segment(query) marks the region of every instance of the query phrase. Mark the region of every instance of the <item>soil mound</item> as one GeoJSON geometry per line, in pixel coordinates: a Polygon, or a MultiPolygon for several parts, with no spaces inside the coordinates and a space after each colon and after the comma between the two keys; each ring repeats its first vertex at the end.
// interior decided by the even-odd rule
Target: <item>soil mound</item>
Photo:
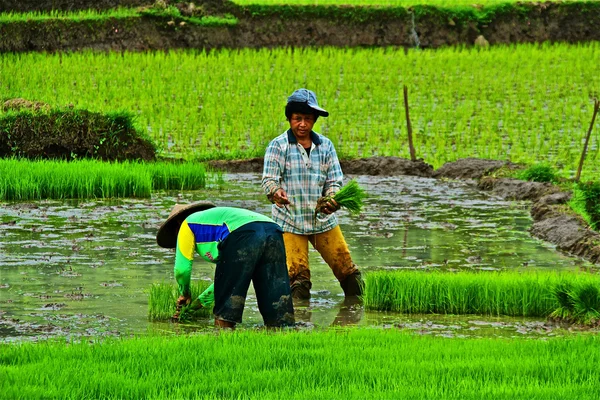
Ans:
{"type": "Polygon", "coordinates": [[[34,111],[28,110],[8,113],[0,117],[0,157],[20,157],[34,159],[64,159],[93,158],[103,160],[140,160],[151,161],[155,160],[156,148],[152,142],[134,129],[131,115],[124,113],[103,114],[82,110],[71,109],[65,110],[56,109],[45,112],[35,112],[35,102],[24,102],[19,99],[18,104],[33,105],[34,111]]]}
{"type": "Polygon", "coordinates": [[[466,179],[479,179],[496,171],[502,168],[515,169],[521,168],[520,166],[511,162],[507,161],[494,160],[474,158],[466,158],[452,162],[448,162],[438,169],[433,174],[433,178],[466,179]]]}
{"type": "Polygon", "coordinates": [[[373,175],[377,176],[384,175],[406,175],[424,177],[431,177],[433,174],[433,167],[422,160],[413,161],[396,157],[373,157],[350,160],[343,160],[339,162],[345,174],[373,175]]]}
{"type": "Polygon", "coordinates": [[[478,187],[483,190],[488,190],[498,196],[508,200],[523,200],[536,201],[547,195],[560,192],[560,188],[549,183],[532,182],[519,180],[517,179],[484,177],[478,182],[478,187]]]}

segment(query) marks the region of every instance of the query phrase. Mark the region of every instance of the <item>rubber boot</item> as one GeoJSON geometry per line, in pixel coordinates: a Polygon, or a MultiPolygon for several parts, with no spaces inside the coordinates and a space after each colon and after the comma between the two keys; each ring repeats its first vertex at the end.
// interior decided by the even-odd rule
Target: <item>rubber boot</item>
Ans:
{"type": "Polygon", "coordinates": [[[352,274],[346,277],[340,284],[344,292],[346,297],[354,296],[358,296],[362,295],[362,290],[364,286],[364,283],[361,277],[360,271],[357,271],[352,274]]]}
{"type": "Polygon", "coordinates": [[[309,300],[311,296],[310,291],[312,284],[310,281],[295,281],[291,286],[291,291],[292,299],[301,300],[309,300]]]}

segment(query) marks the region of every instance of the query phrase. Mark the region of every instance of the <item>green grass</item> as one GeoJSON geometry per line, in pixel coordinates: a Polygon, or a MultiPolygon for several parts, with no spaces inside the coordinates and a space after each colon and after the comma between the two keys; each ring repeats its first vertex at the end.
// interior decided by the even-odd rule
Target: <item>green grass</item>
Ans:
{"type": "Polygon", "coordinates": [[[34,161],[19,159],[0,159],[0,201],[13,200],[66,199],[133,197],[150,197],[153,190],[192,190],[204,188],[207,180],[207,172],[203,164],[190,162],[184,163],[168,163],[164,162],[150,163],[133,162],[111,163],[92,160],[62,161],[54,161],[46,160],[34,161]]]}
{"type": "MultiPolygon", "coordinates": [[[[418,5],[426,5],[450,8],[458,6],[466,6],[481,5],[488,6],[502,4],[519,2],[524,0],[233,0],[234,3],[241,5],[249,5],[253,4],[266,5],[330,5],[337,6],[342,5],[365,6],[394,7],[400,6],[407,7],[418,5]]],[[[551,2],[548,0],[543,0],[542,2],[551,2]]],[[[589,0],[593,2],[598,0],[589,0]]],[[[535,0],[528,0],[532,2],[535,0]]]]}
{"type": "Polygon", "coordinates": [[[533,271],[473,272],[450,273],[446,272],[396,271],[379,271],[367,274],[364,295],[365,309],[382,310],[409,313],[469,314],[544,317],[559,317],[567,321],[586,324],[600,319],[600,296],[596,295],[600,287],[600,276],[584,273],[568,273],[533,271]]]}
{"type": "Polygon", "coordinates": [[[145,16],[171,18],[193,24],[203,26],[233,26],[237,25],[238,21],[235,17],[229,15],[224,17],[214,16],[188,17],[182,16],[177,8],[173,7],[165,9],[120,8],[110,9],[101,11],[92,9],[88,10],[81,10],[70,12],[54,10],[49,12],[44,12],[38,11],[23,13],[18,13],[10,12],[0,13],[0,23],[29,22],[33,21],[37,22],[58,21],[56,20],[65,21],[79,22],[88,21],[103,21],[115,19],[124,19],[139,18],[145,16]]]}
{"type": "Polygon", "coordinates": [[[457,339],[412,335],[399,330],[359,329],[306,332],[273,333],[246,331],[186,336],[145,337],[77,343],[45,342],[0,345],[0,398],[13,399],[151,398],[156,399],[472,399],[596,399],[600,394],[598,375],[600,337],[596,336],[576,336],[544,340],[483,338],[457,339]]]}
{"type": "MultiPolygon", "coordinates": [[[[404,83],[408,86],[416,155],[436,168],[446,162],[468,157],[505,159],[524,164],[547,163],[555,167],[558,175],[565,177],[574,176],[593,109],[592,98],[600,95],[600,74],[593,68],[600,54],[600,43],[560,44],[498,46],[483,50],[456,47],[433,50],[410,50],[387,48],[252,49],[127,53],[106,53],[82,52],[63,54],[4,54],[0,56],[0,92],[4,98],[19,97],[42,101],[57,106],[73,103],[75,107],[97,111],[128,110],[137,115],[137,121],[165,154],[192,159],[229,159],[262,156],[269,141],[288,128],[283,111],[287,96],[299,87],[308,87],[317,93],[320,104],[332,114],[329,118],[320,118],[314,129],[332,139],[340,158],[391,156],[409,158],[402,90],[404,83]]],[[[590,151],[583,169],[582,181],[600,175],[600,151],[590,151]]],[[[595,150],[600,144],[595,127],[590,145],[595,150]]]]}
{"type": "MultiPolygon", "coordinates": [[[[150,321],[163,321],[170,320],[176,310],[176,301],[179,296],[176,285],[168,283],[158,283],[151,286],[150,290],[148,308],[148,317],[150,321]]],[[[212,308],[203,308],[197,311],[187,310],[188,307],[183,307],[180,317],[181,321],[199,318],[208,318],[212,313],[212,308]]],[[[211,284],[205,281],[196,281],[191,284],[192,299],[195,299],[211,284]]]]}

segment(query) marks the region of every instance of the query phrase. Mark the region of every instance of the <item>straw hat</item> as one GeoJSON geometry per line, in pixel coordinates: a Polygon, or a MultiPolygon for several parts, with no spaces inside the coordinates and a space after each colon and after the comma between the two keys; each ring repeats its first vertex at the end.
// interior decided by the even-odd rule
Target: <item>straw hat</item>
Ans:
{"type": "Polygon", "coordinates": [[[201,201],[194,203],[185,205],[181,204],[176,204],[173,208],[168,218],[160,227],[156,237],[158,245],[165,248],[175,248],[176,246],[178,229],[180,228],[179,222],[182,221],[193,213],[206,210],[217,206],[213,203],[208,201],[201,201]]]}

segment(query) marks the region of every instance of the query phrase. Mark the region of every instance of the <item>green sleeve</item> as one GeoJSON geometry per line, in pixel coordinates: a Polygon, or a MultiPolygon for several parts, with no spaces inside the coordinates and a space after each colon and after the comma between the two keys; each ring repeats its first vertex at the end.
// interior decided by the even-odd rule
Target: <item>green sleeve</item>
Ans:
{"type": "Polygon", "coordinates": [[[212,283],[203,293],[199,295],[198,299],[202,305],[203,307],[207,307],[213,304],[214,302],[214,283],[212,283]]]}

